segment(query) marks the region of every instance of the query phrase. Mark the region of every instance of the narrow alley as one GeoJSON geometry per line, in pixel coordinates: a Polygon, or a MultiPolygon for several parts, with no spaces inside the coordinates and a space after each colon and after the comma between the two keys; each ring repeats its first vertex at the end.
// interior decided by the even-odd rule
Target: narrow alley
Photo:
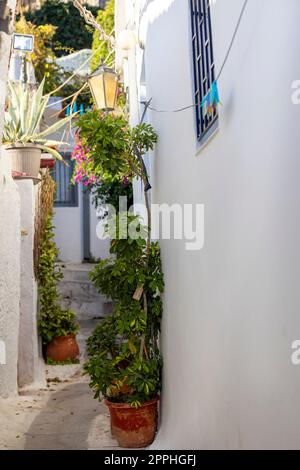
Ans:
{"type": "Polygon", "coordinates": [[[78,337],[81,352],[80,364],[57,366],[47,366],[47,387],[39,390],[24,392],[15,398],[0,400],[1,427],[0,432],[0,449],[15,450],[59,450],[68,449],[77,450],[118,448],[116,442],[111,438],[109,414],[105,406],[93,399],[93,393],[88,386],[88,377],[82,375],[82,364],[85,358],[84,350],[85,341],[99,320],[83,320],[79,323],[81,327],[78,337]]]}

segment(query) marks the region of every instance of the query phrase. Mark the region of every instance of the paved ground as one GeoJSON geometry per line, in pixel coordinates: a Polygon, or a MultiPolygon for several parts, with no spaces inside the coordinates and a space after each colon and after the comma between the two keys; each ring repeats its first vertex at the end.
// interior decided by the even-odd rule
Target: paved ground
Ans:
{"type": "MultiPolygon", "coordinates": [[[[47,368],[47,376],[48,384],[47,388],[19,396],[14,399],[0,400],[0,449],[67,449],[117,449],[116,441],[111,438],[109,417],[106,408],[93,398],[93,394],[88,385],[88,378],[82,376],[80,365],[72,366],[51,366],[47,368]]],[[[86,322],[82,326],[79,342],[82,349],[86,337],[94,326],[92,322],[86,322]]]]}

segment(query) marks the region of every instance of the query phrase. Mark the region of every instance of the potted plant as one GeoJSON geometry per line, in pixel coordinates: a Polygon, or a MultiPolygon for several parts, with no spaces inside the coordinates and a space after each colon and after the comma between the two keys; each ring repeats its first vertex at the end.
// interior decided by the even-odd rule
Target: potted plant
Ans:
{"type": "Polygon", "coordinates": [[[43,342],[45,355],[48,360],[57,362],[74,361],[78,359],[79,353],[79,348],[76,339],[76,334],[78,330],[78,326],[75,321],[75,313],[70,310],[66,310],[62,309],[58,302],[57,282],[63,277],[60,269],[56,267],[56,261],[58,254],[58,249],[54,241],[54,237],[51,213],[48,217],[41,242],[41,247],[39,259],[38,275],[39,285],[39,316],[38,329],[43,342]]]}
{"type": "Polygon", "coordinates": [[[95,390],[95,398],[104,399],[110,412],[112,432],[121,447],[133,448],[144,447],[153,442],[157,427],[157,407],[161,386],[161,375],[162,361],[159,349],[159,335],[162,312],[162,302],[160,296],[163,290],[163,277],[161,269],[160,254],[158,243],[151,243],[149,256],[147,252],[147,228],[141,225],[136,216],[125,213],[117,215],[116,222],[117,227],[132,226],[140,236],[136,238],[121,239],[118,234],[112,241],[110,250],[112,257],[102,260],[90,274],[92,280],[99,291],[114,300],[114,314],[101,321],[88,341],[88,360],[84,368],[91,378],[90,386],[95,390]]]}
{"type": "Polygon", "coordinates": [[[68,123],[72,119],[73,115],[60,119],[53,125],[45,129],[41,130],[41,124],[44,112],[47,106],[50,94],[43,96],[43,92],[45,80],[43,80],[37,90],[29,90],[28,87],[23,87],[21,83],[8,82],[9,94],[8,106],[5,114],[5,118],[3,138],[3,142],[11,157],[12,166],[12,170],[35,177],[39,174],[42,150],[58,159],[62,160],[61,154],[52,146],[63,144],[63,143],[49,140],[46,137],[54,133],[68,123]]]}
{"type": "Polygon", "coordinates": [[[114,223],[109,217],[108,232],[111,239],[111,257],[101,261],[90,275],[96,287],[100,292],[114,301],[114,313],[100,323],[88,341],[88,359],[84,369],[91,377],[90,387],[95,390],[95,398],[104,399],[110,413],[112,431],[120,446],[129,448],[145,447],[153,441],[157,427],[158,400],[160,395],[162,362],[159,347],[159,335],[162,312],[161,294],[163,290],[163,278],[161,267],[159,245],[151,242],[151,221],[150,206],[147,192],[150,187],[142,156],[154,147],[157,137],[153,128],[147,124],[141,124],[131,129],[125,117],[109,114],[105,114],[95,110],[80,117],[77,122],[81,141],[78,158],[76,158],[75,173],[79,180],[83,178],[89,186],[95,181],[105,184],[116,181],[130,183],[135,176],[143,179],[145,193],[145,203],[148,213],[148,226],[143,226],[137,218],[128,212],[118,214],[114,223]],[[129,230],[131,226],[138,235],[126,237],[119,231],[125,227],[129,230]]]}

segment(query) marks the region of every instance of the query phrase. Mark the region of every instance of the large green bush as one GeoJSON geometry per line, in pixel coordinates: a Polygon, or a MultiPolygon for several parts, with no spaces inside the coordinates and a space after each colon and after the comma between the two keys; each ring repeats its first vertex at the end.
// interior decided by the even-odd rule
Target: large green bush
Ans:
{"type": "Polygon", "coordinates": [[[111,243],[111,253],[112,257],[101,261],[91,274],[91,278],[99,291],[113,299],[115,304],[114,314],[101,322],[97,327],[88,341],[88,349],[89,359],[85,366],[85,370],[91,377],[90,386],[95,390],[95,398],[105,397],[114,402],[129,403],[133,406],[137,406],[159,395],[161,384],[161,376],[162,360],[159,349],[159,335],[162,312],[162,302],[160,296],[163,290],[163,275],[161,270],[160,251],[157,243],[152,243],[150,247],[150,253],[147,252],[147,228],[140,224],[136,216],[121,214],[116,218],[117,233],[115,239],[111,243]],[[141,238],[120,239],[119,222],[125,218],[127,227],[134,223],[141,238]],[[135,296],[137,287],[140,287],[140,295],[135,296]]]}
{"type": "Polygon", "coordinates": [[[107,115],[96,110],[84,114],[78,119],[77,124],[80,131],[80,136],[83,145],[89,148],[90,161],[87,169],[102,181],[120,181],[124,177],[142,176],[141,159],[136,156],[137,154],[141,156],[149,150],[153,149],[154,145],[157,140],[157,136],[152,126],[144,123],[131,128],[124,117],[111,114],[107,115]]]}

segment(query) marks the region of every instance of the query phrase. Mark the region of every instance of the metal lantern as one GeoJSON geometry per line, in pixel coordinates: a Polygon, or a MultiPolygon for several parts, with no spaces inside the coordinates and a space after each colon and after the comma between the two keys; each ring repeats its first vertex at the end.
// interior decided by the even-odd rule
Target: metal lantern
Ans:
{"type": "Polygon", "coordinates": [[[88,81],[93,98],[97,108],[102,110],[111,111],[115,108],[117,95],[118,85],[118,79],[117,74],[114,69],[107,67],[102,60],[100,66],[88,77],[88,81]]]}

